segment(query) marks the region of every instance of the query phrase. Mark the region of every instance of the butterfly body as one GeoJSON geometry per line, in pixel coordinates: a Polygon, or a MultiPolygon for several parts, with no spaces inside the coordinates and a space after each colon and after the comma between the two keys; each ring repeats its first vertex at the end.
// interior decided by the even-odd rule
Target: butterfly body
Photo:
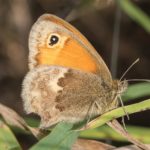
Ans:
{"type": "Polygon", "coordinates": [[[30,34],[29,41],[29,66],[30,70],[27,74],[24,80],[23,85],[22,96],[24,104],[24,107],[27,113],[34,113],[38,114],[41,118],[41,127],[46,128],[61,121],[75,122],[74,123],[103,114],[103,113],[115,108],[118,104],[117,100],[121,93],[125,90],[127,86],[127,82],[120,82],[116,80],[112,80],[112,78],[108,69],[101,57],[100,57],[92,46],[82,34],[69,24],[59,18],[55,16],[46,14],[40,17],[37,22],[33,26],[30,34]]]}

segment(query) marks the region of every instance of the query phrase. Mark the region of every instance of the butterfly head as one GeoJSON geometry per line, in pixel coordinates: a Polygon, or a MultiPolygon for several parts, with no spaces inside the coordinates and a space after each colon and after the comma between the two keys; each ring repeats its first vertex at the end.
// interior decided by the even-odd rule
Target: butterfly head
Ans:
{"type": "Polygon", "coordinates": [[[128,82],[125,80],[122,81],[118,80],[117,81],[115,80],[114,82],[117,82],[117,89],[116,89],[118,94],[121,94],[125,92],[126,91],[128,86],[128,82]]]}
{"type": "Polygon", "coordinates": [[[111,87],[112,91],[112,92],[111,96],[112,94],[111,100],[112,98],[112,103],[110,103],[110,109],[112,109],[118,107],[118,105],[121,101],[121,105],[123,106],[123,101],[122,103],[121,95],[127,90],[128,84],[126,80],[121,81],[119,80],[113,80],[112,89],[111,87]]]}

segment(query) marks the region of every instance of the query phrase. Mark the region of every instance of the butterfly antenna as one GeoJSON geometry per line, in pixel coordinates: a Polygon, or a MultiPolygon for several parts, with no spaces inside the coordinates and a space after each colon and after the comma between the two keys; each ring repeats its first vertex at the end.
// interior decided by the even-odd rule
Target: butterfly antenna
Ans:
{"type": "Polygon", "coordinates": [[[120,79],[119,81],[121,81],[124,77],[129,71],[139,60],[139,58],[135,60],[128,68],[123,74],[120,79]]]}
{"type": "Polygon", "coordinates": [[[127,82],[134,81],[135,81],[148,82],[150,82],[150,79],[130,79],[126,80],[127,82]]]}

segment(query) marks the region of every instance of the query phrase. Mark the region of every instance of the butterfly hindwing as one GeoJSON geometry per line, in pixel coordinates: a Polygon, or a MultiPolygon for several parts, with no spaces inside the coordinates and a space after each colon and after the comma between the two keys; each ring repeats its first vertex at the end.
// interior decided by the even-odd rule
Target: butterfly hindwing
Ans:
{"type": "Polygon", "coordinates": [[[73,69],[64,67],[56,66],[39,66],[28,73],[25,78],[23,84],[24,89],[23,90],[22,95],[24,103],[24,107],[27,113],[34,113],[38,114],[41,118],[41,126],[47,127],[52,125],[62,120],[71,122],[75,122],[80,121],[87,117],[89,113],[90,109],[92,109],[91,116],[95,116],[101,114],[107,110],[108,106],[106,108],[107,103],[109,103],[104,100],[111,95],[104,91],[108,90],[109,86],[105,85],[105,88],[103,82],[100,77],[92,73],[88,73],[73,69]],[[91,108],[92,105],[94,106],[94,109],[91,108]],[[99,104],[97,106],[92,104],[94,104],[99,104]],[[106,93],[105,95],[102,93],[106,93]],[[103,99],[99,98],[103,97],[103,99]]]}

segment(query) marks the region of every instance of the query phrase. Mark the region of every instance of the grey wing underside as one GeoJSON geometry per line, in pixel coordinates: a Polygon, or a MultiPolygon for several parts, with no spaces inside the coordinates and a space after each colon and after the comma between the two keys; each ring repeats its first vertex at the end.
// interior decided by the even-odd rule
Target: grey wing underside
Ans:
{"type": "Polygon", "coordinates": [[[68,68],[55,66],[40,66],[30,71],[26,76],[23,83],[22,97],[24,103],[24,107],[27,113],[34,113],[38,114],[41,118],[41,127],[45,128],[57,123],[61,121],[76,122],[80,121],[84,119],[89,115],[93,116],[101,114],[105,111],[105,107],[107,106],[107,95],[109,96],[105,91],[104,85],[102,85],[102,81],[100,77],[91,73],[88,73],[68,68]]]}

